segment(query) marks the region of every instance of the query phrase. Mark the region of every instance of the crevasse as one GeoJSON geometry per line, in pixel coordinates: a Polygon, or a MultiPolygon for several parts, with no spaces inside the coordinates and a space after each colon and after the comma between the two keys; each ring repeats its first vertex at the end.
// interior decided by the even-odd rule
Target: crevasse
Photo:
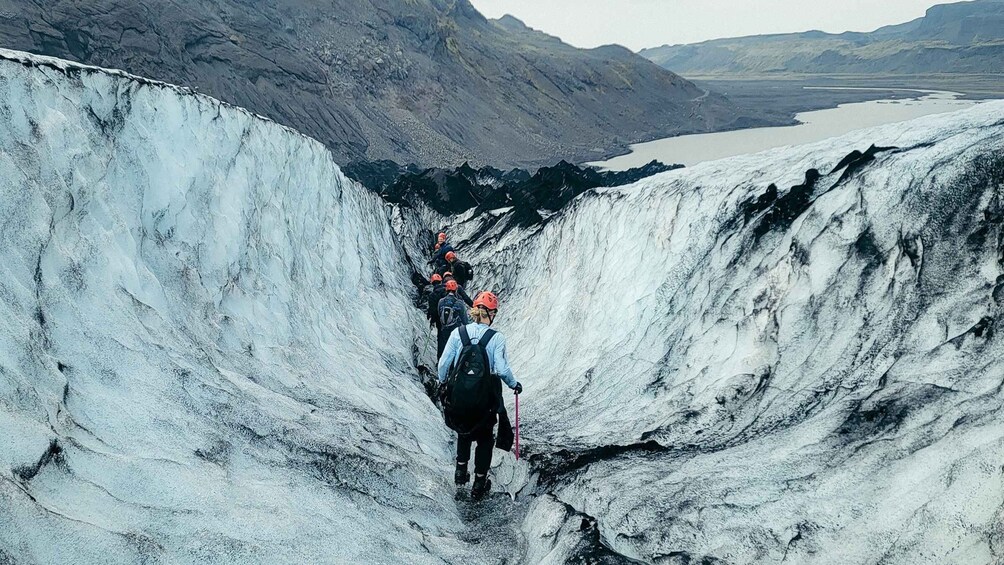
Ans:
{"type": "Polygon", "coordinates": [[[808,146],[783,148],[658,175],[629,187],[590,191],[541,224],[519,228],[506,213],[442,218],[421,207],[391,209],[342,176],[320,144],[238,109],[165,84],[7,51],[0,56],[0,254],[0,559],[21,563],[194,562],[544,562],[590,559],[658,563],[992,563],[1004,558],[1004,435],[1000,317],[1004,294],[1003,103],[987,103],[966,112],[874,128],[808,146]],[[430,364],[425,322],[412,306],[406,262],[422,256],[419,231],[446,224],[463,257],[478,267],[474,287],[496,289],[503,302],[497,324],[508,338],[511,364],[524,387],[524,441],[534,477],[516,504],[480,514],[452,501],[450,436],[417,379],[415,364],[430,364]]]}

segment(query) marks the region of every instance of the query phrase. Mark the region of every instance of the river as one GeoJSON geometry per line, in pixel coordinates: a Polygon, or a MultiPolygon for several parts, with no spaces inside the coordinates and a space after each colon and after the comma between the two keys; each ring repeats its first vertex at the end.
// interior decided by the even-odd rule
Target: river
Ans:
{"type": "MultiPolygon", "coordinates": [[[[919,96],[911,99],[883,100],[844,104],[835,108],[799,113],[795,118],[802,123],[792,126],[755,128],[713,133],[678,136],[631,145],[631,153],[604,161],[588,163],[606,170],[623,170],[643,165],[655,159],[668,164],[678,163],[690,166],[702,162],[738,155],[752,153],[772,148],[813,142],[844,134],[854,130],[912,119],[921,116],[955,111],[975,105],[976,101],[960,99],[961,94],[943,91],[916,90],[919,96]]],[[[823,87],[831,90],[837,87],[823,87]]]]}

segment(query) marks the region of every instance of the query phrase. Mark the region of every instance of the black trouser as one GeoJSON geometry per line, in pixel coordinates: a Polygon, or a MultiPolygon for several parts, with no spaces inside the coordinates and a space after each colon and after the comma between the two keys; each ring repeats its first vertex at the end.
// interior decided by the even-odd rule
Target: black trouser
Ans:
{"type": "Polygon", "coordinates": [[[495,440],[494,435],[494,421],[490,421],[489,423],[473,433],[466,436],[458,436],[457,445],[457,463],[467,463],[470,459],[472,443],[476,441],[477,445],[475,452],[475,474],[486,475],[490,468],[492,459],[495,440]]]}
{"type": "Polygon", "coordinates": [[[451,334],[454,328],[439,328],[437,336],[438,340],[437,361],[441,358],[444,350],[451,334]]]}

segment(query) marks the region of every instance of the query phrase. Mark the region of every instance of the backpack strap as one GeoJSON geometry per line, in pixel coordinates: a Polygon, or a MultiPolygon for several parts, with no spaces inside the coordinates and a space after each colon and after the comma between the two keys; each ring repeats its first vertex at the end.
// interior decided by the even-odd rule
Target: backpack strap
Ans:
{"type": "MultiPolygon", "coordinates": [[[[461,339],[462,344],[462,348],[471,345],[471,341],[465,325],[461,324],[458,328],[458,333],[461,339]]],[[[460,355],[458,354],[454,359],[452,366],[454,368],[458,366],[460,361],[460,355]]]]}
{"type": "Polygon", "coordinates": [[[491,374],[492,369],[491,362],[487,351],[487,347],[491,340],[497,332],[492,329],[488,329],[479,340],[477,345],[481,351],[485,366],[491,374]]]}
{"type": "Polygon", "coordinates": [[[482,349],[486,349],[491,340],[497,332],[492,329],[488,329],[479,340],[478,344],[482,349]]]}

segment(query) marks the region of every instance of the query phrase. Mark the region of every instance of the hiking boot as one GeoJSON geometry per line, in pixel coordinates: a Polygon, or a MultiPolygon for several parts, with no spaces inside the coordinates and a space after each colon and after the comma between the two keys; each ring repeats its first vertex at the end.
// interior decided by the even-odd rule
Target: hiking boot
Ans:
{"type": "Polygon", "coordinates": [[[471,491],[471,497],[475,500],[483,499],[490,491],[492,482],[485,476],[476,476],[471,491]]]}
{"type": "Polygon", "coordinates": [[[455,485],[460,486],[466,485],[470,479],[470,474],[467,469],[467,466],[458,464],[456,467],[455,476],[455,485]]]}

